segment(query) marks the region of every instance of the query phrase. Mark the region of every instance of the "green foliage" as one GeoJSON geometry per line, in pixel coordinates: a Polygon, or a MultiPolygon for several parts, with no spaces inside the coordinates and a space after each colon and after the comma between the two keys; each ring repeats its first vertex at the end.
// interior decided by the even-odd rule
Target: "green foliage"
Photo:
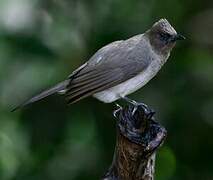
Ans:
{"type": "Polygon", "coordinates": [[[179,43],[172,53],[170,59],[158,75],[146,87],[131,96],[136,100],[145,102],[157,111],[157,117],[168,130],[168,137],[157,157],[156,180],[192,180],[197,179],[208,180],[213,178],[212,154],[213,148],[213,113],[212,109],[213,103],[213,57],[212,53],[213,37],[212,17],[213,13],[210,2],[200,1],[167,0],[161,1],[152,0],[148,1],[142,0],[62,0],[58,1],[44,0],[0,0],[0,180],[39,180],[43,179],[52,180],[59,179],[66,180],[71,179],[80,180],[97,179],[101,177],[110,164],[112,159],[115,137],[115,123],[112,116],[113,104],[103,104],[91,98],[66,108],[63,98],[54,96],[14,113],[9,112],[12,107],[28,98],[39,91],[64,79],[77,67],[84,62],[101,47],[115,40],[124,39],[143,32],[161,17],[166,18],[181,32],[187,37],[187,41],[179,43]]]}
{"type": "Polygon", "coordinates": [[[156,166],[156,179],[161,180],[166,180],[171,179],[174,175],[176,168],[176,161],[174,153],[172,151],[169,147],[165,146],[159,152],[158,157],[157,155],[156,166]]]}

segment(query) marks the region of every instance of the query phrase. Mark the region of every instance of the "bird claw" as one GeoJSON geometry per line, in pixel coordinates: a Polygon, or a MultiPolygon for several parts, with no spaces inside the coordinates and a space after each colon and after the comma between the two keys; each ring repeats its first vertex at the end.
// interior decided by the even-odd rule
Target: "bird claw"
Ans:
{"type": "MultiPolygon", "coordinates": [[[[139,102],[136,101],[124,96],[125,97],[119,97],[122,99],[131,104],[133,107],[131,114],[133,117],[140,106],[142,108],[147,119],[151,119],[154,116],[155,112],[155,111],[149,108],[146,104],[139,102]]],[[[117,105],[115,106],[119,108],[117,109],[113,112],[113,116],[116,117],[117,113],[123,109],[120,105],[116,103],[115,105],[117,105]]]]}
{"type": "Polygon", "coordinates": [[[120,106],[120,105],[116,103],[115,106],[116,104],[117,109],[113,112],[113,116],[116,117],[118,116],[116,116],[117,112],[120,112],[118,111],[122,110],[122,106],[120,106]]]}
{"type": "Polygon", "coordinates": [[[133,110],[131,114],[132,114],[133,117],[135,113],[138,108],[138,106],[134,106],[133,110]]]}
{"type": "MultiPolygon", "coordinates": [[[[132,115],[133,117],[136,111],[137,111],[139,106],[142,106],[144,110],[148,109],[148,106],[147,105],[143,103],[139,103],[135,101],[134,102],[133,106],[134,106],[132,113],[132,115]]],[[[153,113],[153,115],[154,115],[154,114],[153,113]]]]}
{"type": "Polygon", "coordinates": [[[147,119],[152,119],[152,118],[155,114],[156,112],[154,110],[150,110],[149,114],[147,115],[147,119]]]}
{"type": "Polygon", "coordinates": [[[141,106],[145,109],[148,109],[148,106],[147,105],[143,103],[140,103],[136,102],[136,101],[124,96],[125,97],[121,97],[121,98],[134,106],[132,113],[132,116],[134,116],[134,115],[137,110],[139,106],[141,106]]]}
{"type": "Polygon", "coordinates": [[[147,108],[149,107],[147,105],[143,103],[139,103],[136,101],[129,98],[125,96],[120,98],[122,98],[122,99],[131,104],[135,106],[137,106],[141,105],[147,108]]]}

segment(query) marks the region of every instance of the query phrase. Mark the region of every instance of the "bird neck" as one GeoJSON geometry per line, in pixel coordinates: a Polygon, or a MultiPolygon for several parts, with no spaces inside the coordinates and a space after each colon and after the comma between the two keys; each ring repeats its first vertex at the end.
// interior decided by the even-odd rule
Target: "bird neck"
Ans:
{"type": "Polygon", "coordinates": [[[151,47],[154,52],[158,55],[165,59],[169,59],[168,58],[172,49],[172,47],[166,46],[161,45],[163,44],[158,43],[158,41],[153,37],[151,32],[149,31],[148,30],[145,34],[144,32],[144,36],[150,44],[151,47]]]}

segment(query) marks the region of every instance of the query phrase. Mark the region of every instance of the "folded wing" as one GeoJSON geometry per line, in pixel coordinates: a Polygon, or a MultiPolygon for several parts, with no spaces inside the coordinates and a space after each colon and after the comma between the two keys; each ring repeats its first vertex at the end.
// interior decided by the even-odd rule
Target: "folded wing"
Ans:
{"type": "Polygon", "coordinates": [[[73,74],[69,76],[70,81],[66,88],[66,99],[69,105],[70,104],[74,103],[84,98],[92,95],[98,92],[108,89],[121,83],[135,76],[140,73],[147,68],[150,62],[146,58],[146,52],[147,48],[142,47],[140,42],[142,38],[138,37],[132,38],[126,41],[118,41],[110,44],[106,46],[101,49],[85,64],[78,70],[73,74]]]}

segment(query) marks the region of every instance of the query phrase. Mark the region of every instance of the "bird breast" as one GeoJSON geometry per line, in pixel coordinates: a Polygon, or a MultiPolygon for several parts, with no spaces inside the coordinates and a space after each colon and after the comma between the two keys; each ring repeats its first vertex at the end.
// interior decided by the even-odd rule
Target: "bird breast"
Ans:
{"type": "Polygon", "coordinates": [[[142,87],[152,79],[157,73],[161,68],[164,63],[164,61],[159,60],[162,58],[157,58],[157,59],[152,61],[148,67],[142,72],[136,76],[120,84],[103,91],[100,92],[93,95],[97,99],[106,103],[110,103],[117,100],[118,99],[122,96],[125,96],[134,92],[142,87]]]}

